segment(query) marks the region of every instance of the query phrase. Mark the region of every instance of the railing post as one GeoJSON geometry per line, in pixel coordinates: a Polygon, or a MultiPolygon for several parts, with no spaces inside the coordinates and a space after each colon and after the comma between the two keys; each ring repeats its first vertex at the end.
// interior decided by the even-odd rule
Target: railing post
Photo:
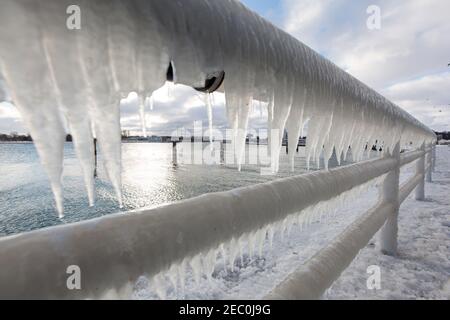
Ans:
{"type": "Polygon", "coordinates": [[[432,171],[435,172],[436,155],[436,143],[433,143],[432,148],[432,171]]]}
{"type": "Polygon", "coordinates": [[[172,141],[172,161],[174,165],[177,165],[177,141],[172,141]]]}
{"type": "MultiPolygon", "coordinates": [[[[224,140],[221,140],[220,143],[220,164],[224,165],[225,163],[225,155],[224,140]]],[[[259,143],[259,136],[258,138],[258,145],[259,143]]]]}
{"type": "Polygon", "coordinates": [[[390,214],[380,232],[379,245],[380,243],[380,249],[384,254],[393,255],[397,255],[397,244],[398,224],[399,202],[399,186],[400,164],[400,144],[397,143],[391,155],[397,162],[396,166],[387,174],[382,187],[382,202],[391,202],[394,206],[394,211],[390,214]]]}
{"type": "MultiPolygon", "coordinates": [[[[416,169],[416,175],[422,175],[420,182],[417,186],[415,190],[415,199],[420,201],[425,199],[425,194],[425,166],[425,154],[417,160],[416,169]]],[[[425,144],[423,144],[420,149],[420,150],[424,151],[425,149],[425,144]]]]}
{"type": "Polygon", "coordinates": [[[426,167],[428,168],[426,171],[426,182],[432,183],[432,165],[433,159],[432,155],[433,151],[433,146],[434,145],[430,144],[430,150],[427,154],[427,156],[426,167]]]}

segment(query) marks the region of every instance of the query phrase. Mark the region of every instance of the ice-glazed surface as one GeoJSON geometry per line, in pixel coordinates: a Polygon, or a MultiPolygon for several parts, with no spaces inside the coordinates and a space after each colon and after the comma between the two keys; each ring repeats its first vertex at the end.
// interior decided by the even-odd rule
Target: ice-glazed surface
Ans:
{"type": "MultiPolygon", "coordinates": [[[[7,44],[0,46],[0,72],[4,81],[7,93],[18,108],[36,144],[39,155],[49,177],[59,213],[62,216],[62,189],[61,185],[63,141],[66,129],[72,133],[78,158],[81,162],[91,205],[94,200],[92,175],[93,167],[93,154],[92,137],[96,137],[101,152],[104,156],[104,166],[121,203],[121,167],[119,101],[133,91],[137,93],[142,101],[165,82],[168,65],[172,63],[175,82],[197,87],[204,87],[207,76],[221,70],[225,72],[224,86],[229,124],[235,131],[233,137],[238,165],[242,160],[249,114],[253,98],[268,102],[268,127],[282,132],[271,145],[272,169],[277,171],[282,133],[286,127],[292,141],[296,141],[308,119],[307,159],[317,162],[322,151],[328,159],[335,149],[339,159],[350,146],[359,160],[365,156],[365,146],[376,143],[390,149],[400,140],[403,144],[429,142],[434,138],[434,133],[407,113],[300,42],[271,24],[235,0],[185,0],[181,1],[143,0],[77,0],[81,14],[80,29],[68,29],[66,24],[73,11],[66,12],[72,1],[66,0],[2,0],[0,7],[0,43],[7,44]]],[[[145,109],[141,101],[140,113],[145,128],[145,109]]]]}

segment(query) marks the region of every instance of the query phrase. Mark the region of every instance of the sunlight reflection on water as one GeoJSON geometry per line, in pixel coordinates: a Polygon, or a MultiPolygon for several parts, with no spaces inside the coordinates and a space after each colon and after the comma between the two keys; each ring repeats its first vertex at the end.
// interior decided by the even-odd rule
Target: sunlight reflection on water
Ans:
{"type": "MultiPolygon", "coordinates": [[[[64,204],[65,216],[61,221],[57,218],[54,207],[53,197],[45,174],[41,166],[33,144],[0,144],[0,236],[59,224],[84,220],[116,212],[155,206],[211,192],[222,191],[271,180],[275,178],[291,175],[286,154],[282,152],[280,164],[280,173],[275,176],[261,176],[259,167],[254,165],[243,166],[243,170],[239,173],[233,165],[189,165],[181,164],[174,166],[172,162],[172,145],[160,143],[122,143],[124,208],[120,209],[115,199],[113,190],[106,177],[101,164],[101,155],[99,155],[98,177],[95,182],[96,186],[96,202],[94,207],[89,207],[80,167],[71,143],[66,143],[65,148],[64,171],[63,181],[64,187],[64,204]]],[[[295,174],[303,173],[305,165],[304,157],[297,157],[295,174]]],[[[246,148],[258,148],[253,145],[246,148]]]]}

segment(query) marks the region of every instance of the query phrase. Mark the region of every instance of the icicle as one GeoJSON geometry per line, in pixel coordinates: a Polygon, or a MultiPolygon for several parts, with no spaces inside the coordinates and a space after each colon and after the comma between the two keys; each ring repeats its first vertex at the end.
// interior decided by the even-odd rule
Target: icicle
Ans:
{"type": "Polygon", "coordinates": [[[271,142],[271,146],[276,148],[270,152],[271,156],[272,172],[278,172],[279,168],[279,160],[286,122],[290,112],[292,105],[292,101],[293,97],[292,93],[292,89],[293,88],[289,87],[288,79],[285,78],[278,86],[275,92],[274,97],[274,108],[273,117],[272,121],[269,121],[269,126],[272,131],[268,133],[271,137],[274,129],[278,131],[278,138],[275,144],[271,142]]]}
{"type": "Polygon", "coordinates": [[[248,237],[247,235],[243,235],[239,238],[238,243],[239,249],[239,253],[241,265],[245,264],[244,263],[244,249],[246,241],[246,239],[248,243],[248,237]]]}
{"type": "Polygon", "coordinates": [[[269,96],[269,100],[267,106],[267,112],[268,116],[267,121],[268,132],[267,143],[267,154],[270,156],[272,152],[272,136],[271,131],[272,133],[272,127],[274,111],[274,95],[273,93],[269,96]]]}
{"type": "Polygon", "coordinates": [[[230,88],[227,88],[225,93],[227,110],[228,118],[231,124],[233,132],[233,137],[232,141],[233,149],[235,153],[236,160],[239,172],[241,170],[241,166],[244,159],[246,137],[251,104],[252,98],[248,96],[241,97],[239,91],[234,91],[234,87],[230,88]]]}
{"type": "Polygon", "coordinates": [[[292,173],[294,170],[294,159],[300,136],[301,132],[303,128],[304,110],[305,100],[306,102],[307,89],[305,88],[302,95],[300,97],[294,96],[294,103],[290,111],[286,126],[288,133],[288,153],[292,173]]]}
{"type": "Polygon", "coordinates": [[[202,272],[202,259],[201,254],[198,254],[191,259],[189,263],[192,269],[195,281],[197,285],[200,283],[200,280],[202,272]]]}
{"type": "MultiPolygon", "coordinates": [[[[59,35],[59,41],[48,41],[45,36],[42,41],[45,57],[55,91],[55,96],[59,106],[64,114],[67,125],[72,136],[77,157],[80,162],[87,191],[90,206],[94,206],[94,150],[93,139],[91,128],[88,92],[83,80],[82,74],[78,73],[74,73],[68,74],[66,69],[68,63],[73,66],[80,68],[76,39],[74,35],[68,36],[64,36],[64,31],[59,27],[51,29],[47,26],[45,32],[53,32],[59,35]],[[68,51],[64,59],[61,59],[58,53],[63,47],[68,51]],[[79,92],[75,90],[77,87],[79,92]]],[[[46,20],[51,18],[45,16],[50,13],[45,11],[43,14],[46,20]]]]}
{"type": "Polygon", "coordinates": [[[274,230],[274,226],[269,226],[268,233],[269,246],[272,251],[273,246],[274,230]]]}
{"type": "Polygon", "coordinates": [[[249,256],[249,258],[251,261],[254,256],[254,254],[256,246],[256,233],[250,233],[248,237],[248,242],[249,252],[248,250],[249,256]]]}
{"type": "Polygon", "coordinates": [[[217,250],[215,249],[211,249],[206,255],[204,259],[203,258],[204,266],[204,270],[206,274],[208,281],[212,282],[212,274],[213,274],[216,262],[217,254],[217,250]]]}
{"type": "Polygon", "coordinates": [[[178,268],[176,265],[172,265],[169,269],[167,273],[167,276],[171,283],[174,289],[176,295],[177,295],[178,285],[178,268]]]}
{"type": "Polygon", "coordinates": [[[182,298],[183,297],[185,296],[185,290],[186,272],[186,262],[184,259],[177,267],[178,277],[180,284],[180,289],[182,298]]]}
{"type": "Polygon", "coordinates": [[[308,129],[308,135],[306,143],[306,162],[307,168],[309,171],[310,165],[311,157],[314,158],[315,148],[318,142],[319,136],[319,129],[321,126],[321,122],[322,118],[315,115],[310,119],[308,129]]]}
{"type": "Polygon", "coordinates": [[[238,254],[240,245],[238,241],[237,240],[233,238],[230,242],[229,245],[229,260],[230,266],[232,273],[234,270],[234,268],[235,260],[238,254]]]}
{"type": "MultiPolygon", "coordinates": [[[[91,25],[98,30],[100,39],[93,39],[89,30],[82,29],[76,33],[79,47],[79,59],[84,80],[90,90],[91,97],[90,112],[92,117],[99,149],[103,156],[104,165],[107,176],[112,184],[118,200],[120,207],[122,207],[121,179],[121,143],[120,114],[119,105],[121,96],[116,92],[117,88],[111,84],[112,75],[111,72],[119,72],[112,62],[111,68],[104,68],[98,69],[97,61],[110,61],[112,52],[109,51],[108,44],[110,34],[107,33],[107,21],[97,19],[90,17],[98,25],[91,25]]],[[[116,85],[120,85],[125,80],[120,77],[116,79],[117,81],[116,85]]],[[[96,6],[101,4],[95,3],[96,6]]]]}
{"type": "Polygon", "coordinates": [[[291,233],[291,232],[293,225],[294,227],[295,221],[295,215],[291,215],[288,217],[287,226],[287,234],[289,238],[291,233]]]}
{"type": "Polygon", "coordinates": [[[225,266],[227,265],[227,256],[226,249],[224,244],[221,244],[219,248],[222,258],[223,261],[225,266]]]}
{"type": "Polygon", "coordinates": [[[285,233],[287,226],[286,222],[287,223],[286,219],[284,219],[280,224],[280,240],[283,241],[284,241],[285,233]]]}
{"type": "Polygon", "coordinates": [[[139,112],[141,123],[142,129],[142,133],[144,137],[147,137],[147,131],[146,133],[147,128],[146,124],[145,105],[143,98],[140,95],[139,100],[139,112]]]}
{"type": "Polygon", "coordinates": [[[258,250],[258,254],[259,258],[261,258],[263,254],[263,249],[265,238],[266,238],[267,228],[263,228],[265,229],[262,229],[257,232],[256,241],[258,250]]]}
{"type": "Polygon", "coordinates": [[[149,99],[149,102],[150,110],[152,110],[153,112],[154,108],[154,97],[152,94],[149,99]]]}
{"type": "Polygon", "coordinates": [[[298,218],[297,222],[300,228],[300,231],[303,231],[304,226],[305,210],[304,210],[298,214],[298,218]]]}
{"type": "Polygon", "coordinates": [[[121,138],[120,127],[119,104],[118,102],[109,104],[96,99],[95,108],[95,125],[99,149],[103,156],[103,160],[107,175],[112,184],[118,200],[120,208],[122,205],[121,180],[121,138]],[[105,107],[98,107],[102,105],[105,107]]]}
{"type": "MultiPolygon", "coordinates": [[[[328,135],[332,124],[333,115],[332,111],[331,114],[328,114],[323,118],[322,125],[319,130],[319,134],[316,145],[314,147],[314,157],[318,170],[320,166],[319,158],[326,140],[328,139],[328,135]]],[[[325,168],[328,169],[328,159],[324,158],[325,162],[325,168]]]]}
{"type": "Polygon", "coordinates": [[[207,109],[208,118],[209,132],[209,138],[211,150],[213,147],[213,119],[212,108],[211,97],[210,93],[206,93],[205,96],[205,102],[207,109]]]}
{"type": "Polygon", "coordinates": [[[65,134],[55,94],[57,90],[49,68],[41,38],[40,17],[33,11],[38,9],[35,5],[31,6],[28,11],[24,12],[20,4],[9,1],[2,4],[2,9],[0,13],[0,43],[17,43],[17,39],[21,39],[21,43],[26,43],[27,45],[17,45],[14,49],[4,45],[0,46],[1,72],[6,82],[13,102],[18,109],[32,137],[41,161],[49,179],[59,217],[63,218],[63,201],[61,177],[62,177],[63,149],[65,134]],[[4,27],[13,24],[13,28],[4,27]],[[22,30],[28,30],[25,34],[22,30]]]}
{"type": "Polygon", "coordinates": [[[166,83],[167,89],[167,98],[171,99],[170,98],[172,97],[172,93],[174,89],[174,85],[175,87],[174,83],[170,82],[168,82],[166,83]]]}
{"type": "MultiPolygon", "coordinates": [[[[110,4],[109,13],[103,17],[105,21],[106,26],[105,30],[107,51],[106,52],[108,59],[103,61],[109,63],[111,77],[113,88],[116,94],[126,95],[130,92],[138,90],[138,77],[136,56],[137,58],[136,49],[138,47],[137,30],[136,25],[137,21],[133,16],[133,8],[123,2],[115,1],[110,4]]],[[[101,7],[102,3],[97,5],[101,7]]]]}
{"type": "Polygon", "coordinates": [[[166,288],[164,279],[162,274],[158,274],[154,276],[152,280],[153,286],[156,293],[161,300],[166,300],[167,296],[166,288]]]}

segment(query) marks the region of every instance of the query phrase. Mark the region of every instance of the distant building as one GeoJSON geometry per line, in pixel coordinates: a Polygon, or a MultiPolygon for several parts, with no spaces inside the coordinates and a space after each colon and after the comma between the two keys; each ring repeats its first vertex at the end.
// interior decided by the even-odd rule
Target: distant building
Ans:
{"type": "Polygon", "coordinates": [[[446,131],[442,131],[444,132],[435,132],[438,141],[443,140],[450,140],[450,132],[446,131]]]}
{"type": "Polygon", "coordinates": [[[148,137],[148,141],[151,142],[162,142],[162,138],[159,136],[151,135],[153,136],[148,137]]]}
{"type": "Polygon", "coordinates": [[[306,137],[300,137],[299,140],[298,145],[303,147],[306,146],[306,137]]]}
{"type": "Polygon", "coordinates": [[[122,137],[124,138],[128,138],[130,135],[130,131],[128,130],[122,130],[122,137]]]}
{"type": "Polygon", "coordinates": [[[10,134],[0,134],[0,141],[7,142],[31,142],[32,140],[31,136],[29,134],[27,135],[21,135],[16,132],[14,132],[10,134]]]}

